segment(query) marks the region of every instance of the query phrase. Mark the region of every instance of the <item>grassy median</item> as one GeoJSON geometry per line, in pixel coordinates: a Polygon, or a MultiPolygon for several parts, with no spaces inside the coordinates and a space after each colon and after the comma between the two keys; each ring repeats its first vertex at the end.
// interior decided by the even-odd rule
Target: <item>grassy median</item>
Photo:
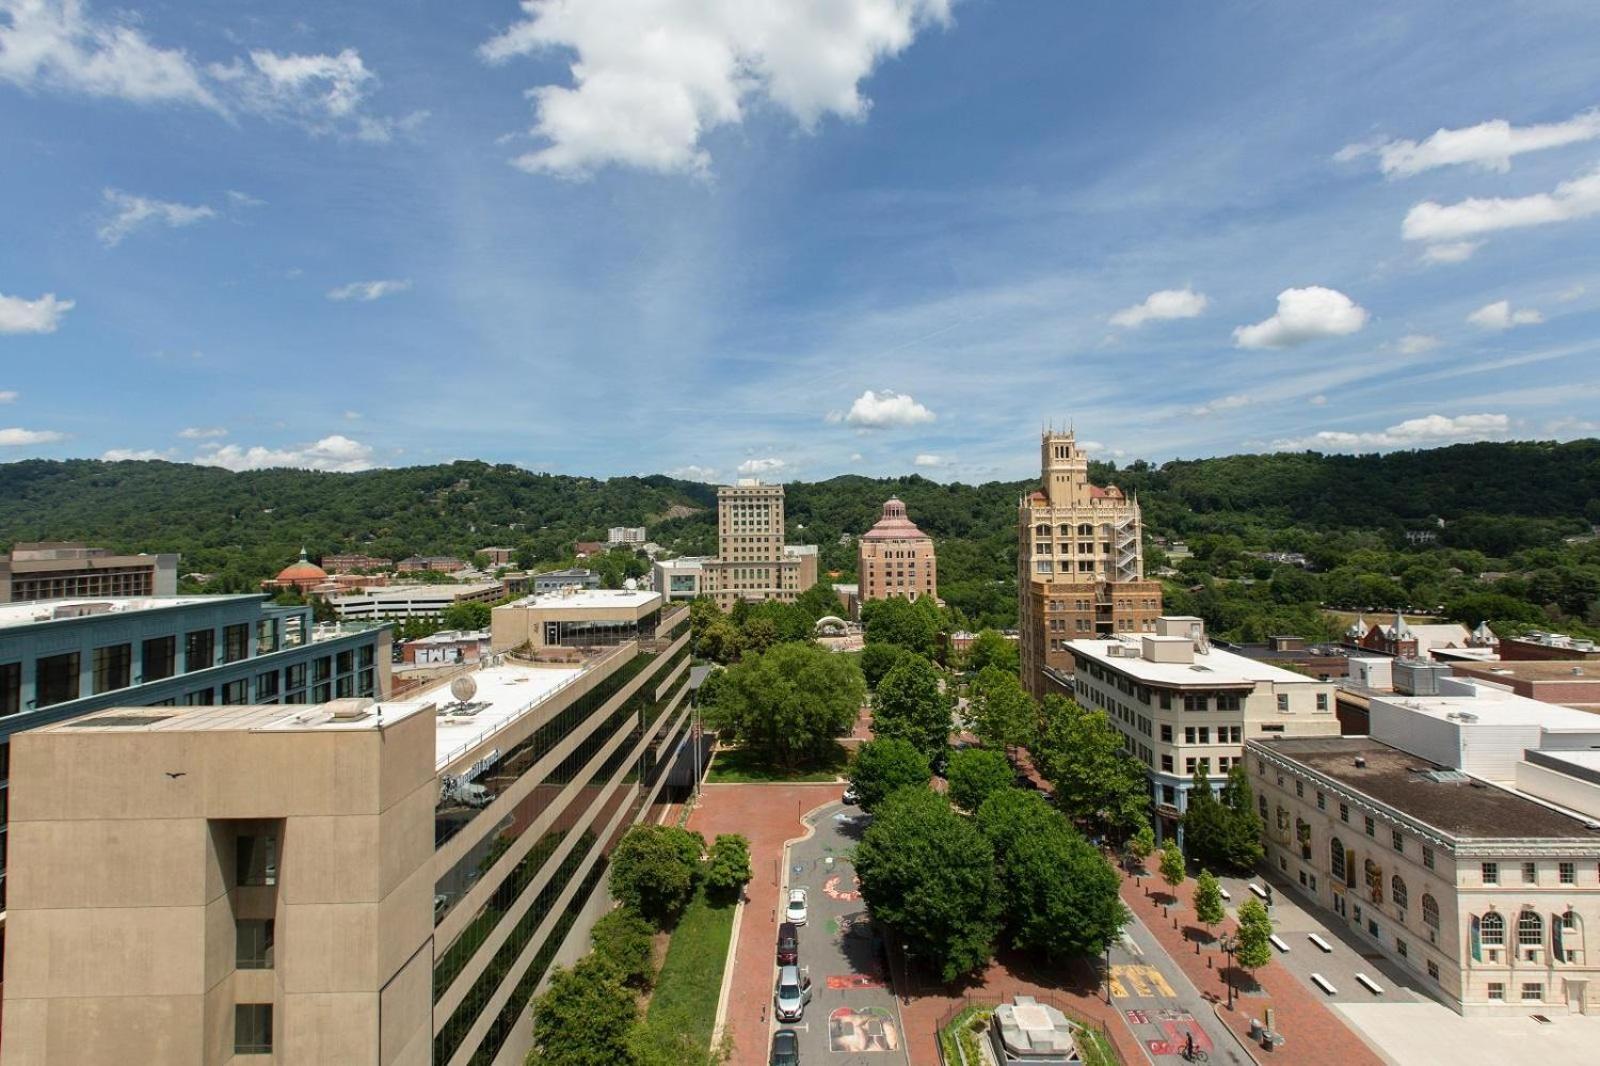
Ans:
{"type": "Polygon", "coordinates": [[[735,904],[709,901],[701,890],[687,906],[673,931],[664,963],[657,977],[648,1012],[648,1024],[691,1036],[696,1047],[705,1048],[709,1052],[719,996],[732,932],[735,904]]]}

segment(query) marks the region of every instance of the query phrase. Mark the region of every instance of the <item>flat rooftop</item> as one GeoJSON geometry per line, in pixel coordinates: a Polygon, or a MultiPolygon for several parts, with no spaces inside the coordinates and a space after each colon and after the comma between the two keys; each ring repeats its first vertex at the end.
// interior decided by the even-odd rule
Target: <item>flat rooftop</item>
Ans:
{"type": "Polygon", "coordinates": [[[585,589],[570,588],[566,590],[532,594],[501,606],[525,609],[562,609],[623,608],[638,610],[661,600],[660,594],[653,591],[637,590],[585,589]]]}
{"type": "Polygon", "coordinates": [[[461,584],[424,584],[385,586],[377,587],[358,593],[334,597],[334,603],[369,600],[379,602],[390,601],[400,602],[430,598],[451,598],[481,594],[503,587],[499,581],[461,584]]]}
{"type": "Polygon", "coordinates": [[[1587,841],[1600,841],[1600,832],[1586,829],[1583,820],[1559,812],[1509,790],[1489,784],[1368,737],[1341,737],[1250,740],[1246,749],[1260,749],[1302,765],[1407,816],[1431,826],[1452,838],[1581,838],[1587,841]],[[1444,781],[1427,774],[1434,771],[1446,771],[1444,781]],[[1364,760],[1364,767],[1354,763],[1358,756],[1364,760]]]}
{"type": "Polygon", "coordinates": [[[49,732],[342,731],[362,731],[393,724],[421,713],[436,713],[436,769],[443,769],[449,761],[485,740],[568,685],[585,671],[583,667],[508,664],[466,673],[476,684],[476,692],[464,705],[451,694],[449,679],[409,699],[397,701],[340,700],[318,705],[239,705],[204,707],[143,707],[111,709],[45,727],[38,732],[49,732]]]}
{"type": "Polygon", "coordinates": [[[1509,725],[1536,726],[1552,732],[1576,731],[1586,733],[1600,731],[1600,722],[1593,713],[1533,699],[1483,685],[1474,685],[1476,695],[1404,695],[1392,693],[1374,693],[1371,699],[1441,720],[1457,721],[1480,725],[1509,725]],[[1463,720],[1459,716],[1464,713],[1475,715],[1477,720],[1463,720]]]}
{"type": "Polygon", "coordinates": [[[1154,662],[1141,657],[1142,641],[1138,635],[1127,639],[1089,639],[1068,641],[1068,647],[1074,654],[1144,682],[1176,686],[1213,687],[1220,685],[1242,685],[1263,682],[1309,684],[1327,684],[1318,679],[1212,646],[1208,651],[1195,651],[1192,663],[1174,663],[1154,662]]]}
{"type": "Polygon", "coordinates": [[[1504,678],[1511,680],[1579,682],[1600,686],[1600,667],[1580,660],[1487,660],[1452,664],[1453,672],[1489,681],[1504,678]]]}
{"type": "Polygon", "coordinates": [[[263,601],[262,594],[248,594],[195,596],[55,599],[0,604],[0,629],[11,627],[111,614],[122,615],[154,610],[228,601],[263,601]]]}

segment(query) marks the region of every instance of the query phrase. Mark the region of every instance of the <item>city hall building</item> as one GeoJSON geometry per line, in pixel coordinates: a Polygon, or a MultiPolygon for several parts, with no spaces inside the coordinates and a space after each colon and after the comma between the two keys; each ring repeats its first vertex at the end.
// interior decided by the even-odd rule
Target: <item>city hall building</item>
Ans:
{"type": "Polygon", "coordinates": [[[688,760],[688,610],[654,603],[620,605],[608,623],[591,606],[569,620],[552,611],[538,618],[541,641],[404,702],[350,697],[298,706],[247,701],[225,706],[118,707],[35,729],[14,741],[11,786],[13,880],[1,1048],[7,1061],[48,1064],[269,1062],[455,1066],[521,1063],[532,1040],[529,1006],[553,963],[581,955],[591,923],[610,905],[603,886],[608,856],[623,832],[665,802],[688,760]]]}

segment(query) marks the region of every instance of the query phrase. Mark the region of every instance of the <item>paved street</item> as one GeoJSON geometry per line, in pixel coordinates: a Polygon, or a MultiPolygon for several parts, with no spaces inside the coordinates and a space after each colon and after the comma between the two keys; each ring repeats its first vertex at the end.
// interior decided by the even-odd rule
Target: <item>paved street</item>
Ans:
{"type": "Polygon", "coordinates": [[[1251,1061],[1217,1019],[1211,1002],[1198,990],[1137,917],[1126,927],[1122,938],[1111,950],[1112,999],[1154,1062],[1180,1061],[1186,1035],[1193,1035],[1196,1048],[1207,1053],[1210,1061],[1248,1066],[1251,1061]]]}
{"type": "MultiPolygon", "coordinates": [[[[883,956],[859,896],[853,870],[845,856],[858,840],[866,817],[856,808],[832,802],[811,817],[814,834],[790,846],[787,871],[788,886],[806,888],[809,893],[809,921],[800,931],[800,964],[812,980],[813,997],[801,1023],[791,1025],[800,1033],[802,1062],[827,1062],[839,1066],[909,1066],[904,1027],[895,996],[888,986],[883,956]]],[[[769,996],[776,972],[768,982],[769,996]]]]}

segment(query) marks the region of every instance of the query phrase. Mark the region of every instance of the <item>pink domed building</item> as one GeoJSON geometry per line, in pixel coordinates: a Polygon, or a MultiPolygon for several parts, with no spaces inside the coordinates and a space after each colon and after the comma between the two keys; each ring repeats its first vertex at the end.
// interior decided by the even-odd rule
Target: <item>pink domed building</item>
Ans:
{"type": "Polygon", "coordinates": [[[860,602],[900,597],[913,601],[923,596],[937,598],[937,561],[932,539],[907,518],[905,506],[898,498],[892,498],[884,504],[880,520],[858,541],[858,568],[860,602]]]}

